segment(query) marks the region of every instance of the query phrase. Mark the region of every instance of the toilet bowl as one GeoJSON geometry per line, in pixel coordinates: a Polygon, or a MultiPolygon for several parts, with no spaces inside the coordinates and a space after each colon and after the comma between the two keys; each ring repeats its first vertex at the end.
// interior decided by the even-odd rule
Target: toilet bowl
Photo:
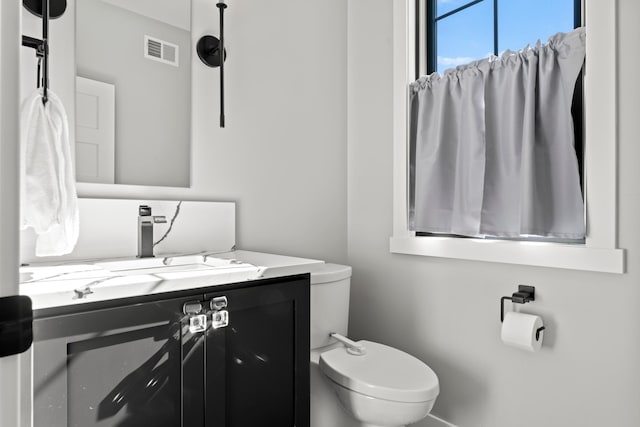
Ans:
{"type": "Polygon", "coordinates": [[[420,360],[395,348],[369,341],[359,341],[353,345],[364,346],[365,352],[354,351],[331,337],[331,333],[346,335],[348,323],[348,310],[351,267],[333,264],[315,266],[311,273],[311,427],[400,427],[419,421],[429,413],[439,393],[439,383],[436,374],[420,360]]]}

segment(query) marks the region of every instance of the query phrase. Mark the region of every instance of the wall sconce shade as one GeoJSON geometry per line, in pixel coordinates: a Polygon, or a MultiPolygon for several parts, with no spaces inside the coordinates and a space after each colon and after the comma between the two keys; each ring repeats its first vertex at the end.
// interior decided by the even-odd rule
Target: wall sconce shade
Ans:
{"type": "MultiPolygon", "coordinates": [[[[54,19],[58,18],[63,15],[66,9],[67,5],[67,0],[50,0],[49,7],[49,19],[54,19]]],[[[23,6],[31,13],[38,17],[42,18],[42,0],[23,0],[23,6]]]]}
{"type": "MultiPolygon", "coordinates": [[[[220,41],[216,36],[206,35],[199,39],[196,47],[197,53],[201,61],[206,65],[213,68],[221,66],[220,55],[220,41]]],[[[226,61],[227,55],[226,48],[223,56],[226,61]]]]}

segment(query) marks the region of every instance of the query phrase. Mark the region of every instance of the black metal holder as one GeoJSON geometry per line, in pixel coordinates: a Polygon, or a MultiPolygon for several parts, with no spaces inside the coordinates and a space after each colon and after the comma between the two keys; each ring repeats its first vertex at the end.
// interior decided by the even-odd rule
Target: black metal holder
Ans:
{"type": "Polygon", "coordinates": [[[60,17],[65,12],[67,4],[65,0],[23,0],[23,6],[30,12],[37,16],[42,18],[42,40],[27,36],[22,35],[22,45],[28,47],[35,49],[38,60],[38,67],[37,88],[42,81],[43,93],[43,105],[48,101],[49,75],[49,48],[48,44],[49,30],[49,20],[60,17]],[[42,62],[42,80],[40,74],[40,65],[42,62]]]}
{"type": "Polygon", "coordinates": [[[224,9],[228,8],[224,2],[220,1],[216,5],[219,10],[220,39],[210,35],[206,35],[200,38],[197,44],[196,49],[199,57],[204,64],[210,67],[220,67],[220,127],[225,128],[224,99],[224,63],[227,55],[224,46],[224,9]]]}
{"type": "MultiPolygon", "coordinates": [[[[511,297],[505,296],[501,298],[500,306],[501,312],[501,322],[504,322],[504,300],[510,300],[514,303],[523,304],[533,301],[535,301],[535,287],[523,285],[518,285],[518,292],[513,293],[511,297]]],[[[536,341],[539,341],[541,331],[545,330],[544,325],[536,330],[536,341]]]]}
{"type": "Polygon", "coordinates": [[[224,100],[224,53],[225,52],[224,45],[224,11],[227,7],[226,3],[220,2],[216,4],[219,10],[220,41],[220,49],[223,53],[223,57],[220,66],[220,127],[223,128],[225,127],[224,100]]]}
{"type": "Polygon", "coordinates": [[[518,285],[518,292],[512,294],[512,296],[510,297],[505,296],[501,298],[501,322],[505,321],[504,320],[504,300],[510,300],[514,303],[523,304],[527,303],[531,301],[535,301],[535,287],[523,285],[518,285]]]}
{"type": "Polygon", "coordinates": [[[536,336],[535,334],[536,341],[539,341],[540,337],[540,333],[545,330],[545,329],[544,325],[536,330],[536,336]]]}

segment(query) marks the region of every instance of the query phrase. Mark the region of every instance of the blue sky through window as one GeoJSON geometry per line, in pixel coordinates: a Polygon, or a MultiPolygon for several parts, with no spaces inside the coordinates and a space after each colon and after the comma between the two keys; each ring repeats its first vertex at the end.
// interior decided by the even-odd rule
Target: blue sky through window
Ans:
{"type": "MultiPolygon", "coordinates": [[[[517,50],[524,48],[528,44],[534,45],[538,39],[546,42],[549,37],[559,32],[568,32],[574,28],[574,0],[498,0],[498,54],[508,49],[517,50]]],[[[493,29],[494,0],[484,0],[437,22],[437,71],[442,74],[446,69],[494,54],[493,29]]],[[[437,17],[472,2],[471,0],[437,0],[437,17]]]]}

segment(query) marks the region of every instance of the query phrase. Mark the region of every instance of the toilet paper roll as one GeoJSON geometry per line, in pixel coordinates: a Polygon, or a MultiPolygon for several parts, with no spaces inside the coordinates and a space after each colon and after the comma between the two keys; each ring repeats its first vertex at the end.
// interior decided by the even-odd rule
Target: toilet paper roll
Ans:
{"type": "Polygon", "coordinates": [[[506,344],[514,347],[532,352],[536,352],[541,348],[543,337],[543,330],[539,335],[539,340],[536,340],[536,331],[543,326],[542,320],[539,316],[515,312],[507,312],[502,325],[501,334],[502,341],[506,344]]]}

